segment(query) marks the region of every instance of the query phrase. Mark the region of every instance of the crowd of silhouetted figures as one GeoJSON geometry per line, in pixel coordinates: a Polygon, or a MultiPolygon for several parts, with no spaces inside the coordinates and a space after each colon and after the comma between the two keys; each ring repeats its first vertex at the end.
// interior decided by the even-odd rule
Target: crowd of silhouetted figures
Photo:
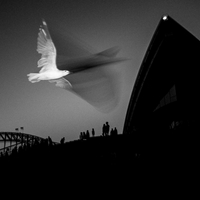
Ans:
{"type": "MultiPolygon", "coordinates": [[[[1,149],[0,156],[0,158],[5,160],[9,159],[13,157],[18,157],[16,156],[21,155],[32,152],[39,150],[47,149],[56,148],[59,146],[68,145],[70,146],[71,143],[75,143],[79,144],[78,140],[73,141],[69,142],[65,142],[65,137],[61,138],[60,142],[53,142],[51,138],[52,137],[47,136],[49,137],[40,141],[40,142],[36,140],[35,141],[31,141],[31,143],[25,143],[16,145],[13,147],[6,147],[5,149],[1,149]]],[[[110,126],[108,122],[106,122],[103,126],[101,135],[95,137],[95,131],[93,127],[91,133],[90,133],[88,129],[86,132],[81,132],[79,138],[79,140],[84,141],[88,140],[92,138],[96,138],[96,140],[103,136],[103,137],[112,136],[110,137],[117,136],[118,134],[116,127],[110,130],[110,126]]]]}
{"type": "Polygon", "coordinates": [[[116,158],[120,156],[121,152],[119,149],[122,148],[121,139],[117,139],[118,133],[116,127],[110,129],[110,125],[107,121],[103,126],[101,135],[97,136],[96,137],[94,128],[92,128],[91,133],[87,130],[86,132],[81,132],[78,140],[70,141],[65,143],[65,137],[61,138],[60,142],[57,143],[52,141],[53,140],[49,137],[40,141],[32,141],[32,143],[27,143],[19,144],[14,147],[8,147],[1,151],[0,162],[5,164],[14,163],[24,163],[28,164],[32,166],[37,165],[37,163],[43,163],[43,165],[47,165],[47,162],[50,166],[57,165],[68,166],[72,166],[83,163],[84,161],[84,165],[91,165],[88,163],[96,163],[98,166],[106,164],[112,165],[116,162],[116,158]]]}
{"type": "Polygon", "coordinates": [[[118,134],[116,127],[112,129],[107,121],[102,128],[102,132],[100,136],[95,136],[95,132],[94,127],[90,133],[88,129],[86,132],[81,132],[78,140],[66,142],[64,137],[57,143],[53,142],[51,138],[49,137],[39,142],[37,141],[31,144],[22,144],[18,147],[13,148],[12,150],[6,149],[1,154],[0,160],[1,166],[15,165],[21,167],[25,166],[40,170],[51,169],[55,172],[60,172],[67,169],[77,173],[83,170],[85,174],[89,171],[115,171],[124,169],[142,169],[150,163],[158,163],[154,166],[160,166],[163,161],[163,166],[176,165],[182,158],[182,161],[191,163],[191,159],[197,156],[197,146],[193,145],[193,136],[184,133],[185,128],[180,129],[176,128],[166,132],[165,131],[159,132],[137,131],[133,134],[118,134]]]}
{"type": "MultiPolygon", "coordinates": [[[[107,121],[104,125],[103,123],[102,132],[102,136],[114,136],[118,135],[118,132],[116,127],[111,129],[110,131],[110,126],[108,122],[107,121]]],[[[80,132],[79,138],[80,140],[89,139],[91,137],[95,137],[95,131],[93,127],[90,135],[90,133],[88,129],[86,132],[80,132]]]]}

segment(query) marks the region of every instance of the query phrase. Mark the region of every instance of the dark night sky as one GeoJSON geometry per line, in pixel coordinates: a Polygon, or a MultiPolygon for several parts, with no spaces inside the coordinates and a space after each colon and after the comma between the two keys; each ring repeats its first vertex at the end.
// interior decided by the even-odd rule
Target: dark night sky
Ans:
{"type": "Polygon", "coordinates": [[[123,129],[124,120],[131,93],[135,79],[147,48],[160,19],[163,15],[168,14],[198,38],[200,38],[200,0],[87,0],[59,0],[55,1],[47,0],[31,0],[27,1],[19,0],[0,0],[0,82],[0,131],[14,131],[15,128],[23,126],[26,133],[32,134],[44,137],[51,136],[53,140],[58,141],[64,136],[67,140],[77,139],[79,135],[80,131],[90,130],[94,127],[98,136],[100,134],[103,123],[109,121],[111,127],[117,127],[120,133],[123,129]],[[115,65],[114,69],[120,72],[121,97],[119,104],[116,109],[111,112],[106,114],[98,111],[89,104],[69,91],[63,90],[54,86],[54,85],[44,81],[34,84],[30,83],[27,78],[28,73],[37,71],[37,62],[40,56],[36,51],[37,43],[37,35],[43,18],[52,21],[56,21],[63,25],[64,29],[74,34],[79,38],[98,52],[114,46],[121,46],[119,57],[127,57],[131,60],[115,65]]]}

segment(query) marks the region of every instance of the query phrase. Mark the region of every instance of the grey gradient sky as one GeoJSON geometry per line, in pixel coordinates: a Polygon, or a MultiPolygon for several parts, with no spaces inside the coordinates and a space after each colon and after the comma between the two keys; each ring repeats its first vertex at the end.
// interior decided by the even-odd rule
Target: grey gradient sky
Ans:
{"type": "Polygon", "coordinates": [[[103,123],[109,121],[111,127],[116,127],[120,133],[122,131],[127,108],[135,79],[147,48],[160,19],[163,15],[168,14],[188,30],[199,39],[200,37],[200,1],[196,0],[81,0],[59,0],[55,1],[47,0],[31,0],[27,1],[19,0],[1,0],[0,3],[0,131],[13,131],[17,128],[23,126],[25,132],[43,137],[51,136],[54,141],[59,141],[63,136],[68,140],[78,139],[80,132],[95,128],[96,134],[100,134],[103,123]],[[43,81],[33,84],[28,81],[27,76],[28,73],[37,71],[37,62],[40,56],[36,51],[38,31],[43,19],[60,22],[65,30],[70,32],[98,52],[114,46],[120,46],[121,50],[117,56],[130,58],[132,60],[112,66],[121,74],[119,81],[121,86],[120,101],[116,109],[109,113],[101,113],[85,101],[74,94],[70,92],[56,87],[48,82],[43,81]]]}

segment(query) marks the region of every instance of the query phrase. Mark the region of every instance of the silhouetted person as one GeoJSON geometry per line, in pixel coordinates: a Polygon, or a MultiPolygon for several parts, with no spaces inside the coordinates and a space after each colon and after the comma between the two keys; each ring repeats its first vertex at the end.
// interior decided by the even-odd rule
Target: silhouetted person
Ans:
{"type": "Polygon", "coordinates": [[[83,131],[82,136],[83,136],[82,139],[85,139],[86,135],[85,131],[84,133],[83,131]]]}
{"type": "Polygon", "coordinates": [[[63,137],[60,141],[61,145],[63,145],[65,141],[65,137],[63,137]]]}
{"type": "Polygon", "coordinates": [[[89,139],[90,136],[89,131],[88,129],[86,132],[86,139],[89,139]]]}
{"type": "Polygon", "coordinates": [[[92,131],[92,135],[94,138],[95,134],[95,131],[93,127],[92,131]]]}
{"type": "Polygon", "coordinates": [[[52,139],[48,136],[48,145],[51,146],[53,145],[52,139]]]}
{"type": "Polygon", "coordinates": [[[83,134],[84,133],[80,132],[79,139],[82,140],[83,138],[83,134]]]}
{"type": "Polygon", "coordinates": [[[114,134],[115,136],[118,135],[118,132],[115,126],[114,130],[114,134]]]}
{"type": "Polygon", "coordinates": [[[114,136],[114,129],[112,128],[110,132],[110,136],[114,136]]]}
{"type": "Polygon", "coordinates": [[[105,136],[108,136],[109,134],[110,126],[108,122],[106,122],[105,129],[105,136]]]}

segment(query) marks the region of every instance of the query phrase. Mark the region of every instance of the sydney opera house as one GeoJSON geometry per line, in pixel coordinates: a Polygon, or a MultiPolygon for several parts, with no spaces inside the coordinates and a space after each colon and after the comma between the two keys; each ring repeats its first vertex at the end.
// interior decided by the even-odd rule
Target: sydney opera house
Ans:
{"type": "Polygon", "coordinates": [[[128,109],[124,126],[124,134],[128,134],[134,132],[134,130],[148,131],[153,130],[160,130],[164,131],[176,129],[184,126],[184,129],[193,129],[197,128],[200,107],[199,84],[199,75],[198,71],[200,64],[199,56],[200,50],[200,41],[184,28],[169,16],[164,16],[160,21],[150,43],[140,68],[132,93],[128,109]]]}

